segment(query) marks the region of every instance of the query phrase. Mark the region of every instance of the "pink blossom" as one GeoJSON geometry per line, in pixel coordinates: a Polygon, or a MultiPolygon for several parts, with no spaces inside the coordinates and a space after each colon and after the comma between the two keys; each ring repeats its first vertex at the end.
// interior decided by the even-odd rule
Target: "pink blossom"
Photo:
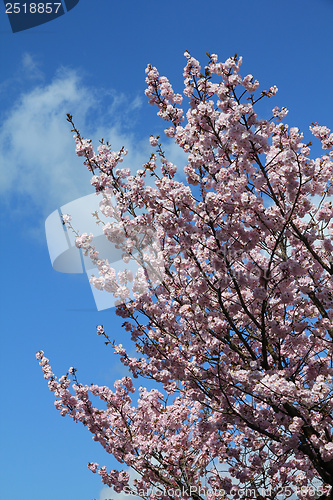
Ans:
{"type": "Polygon", "coordinates": [[[79,234],[75,242],[98,268],[99,276],[90,277],[95,287],[113,294],[117,300],[117,314],[124,319],[124,335],[130,336],[134,346],[128,349],[111,341],[101,324],[96,333],[104,337],[131,375],[115,382],[113,390],[105,386],[80,384],[74,367],[58,380],[42,350],[35,354],[60,414],[83,424],[104,449],[121,463],[136,470],[139,477],[133,482],[126,471],[110,470],[93,462],[87,466],[117,492],[132,493],[145,498],[174,498],[178,495],[170,489],[184,488],[179,498],[201,498],[188,491],[189,486],[218,488],[204,493],[208,499],[244,497],[247,488],[254,488],[256,498],[279,498],[282,486],[299,498],[311,498],[311,489],[319,485],[323,494],[333,486],[332,389],[333,298],[332,265],[333,210],[331,205],[333,168],[332,135],[328,128],[314,123],[310,129],[322,145],[326,155],[311,159],[311,144],[304,144],[302,131],[283,122],[288,109],[273,107],[273,116],[258,117],[257,101],[275,96],[277,86],[261,91],[252,74],[240,77],[241,58],[236,55],[221,63],[213,53],[204,67],[186,51],[183,98],[152,64],[146,67],[146,97],[166,123],[165,138],[181,148],[187,157],[182,170],[168,160],[159,137],[149,136],[154,153],[133,176],[127,168],[118,168],[127,151],[114,151],[102,141],[95,154],[91,142],[75,134],[77,152],[92,173],[92,185],[103,194],[102,211],[109,220],[103,225],[105,237],[119,248],[126,264],[136,252],[140,266],[134,277],[128,269],[117,273],[94,247],[92,234],[79,234]],[[136,395],[132,377],[153,381],[153,389],[141,387],[136,395]],[[154,185],[147,185],[147,177],[154,179],[154,185]],[[116,200],[116,206],[111,206],[111,194],[116,200]],[[161,495],[149,490],[157,487],[161,495]]]}
{"type": "Polygon", "coordinates": [[[62,217],[63,222],[64,224],[70,222],[72,220],[71,216],[67,214],[63,214],[62,217]]]}

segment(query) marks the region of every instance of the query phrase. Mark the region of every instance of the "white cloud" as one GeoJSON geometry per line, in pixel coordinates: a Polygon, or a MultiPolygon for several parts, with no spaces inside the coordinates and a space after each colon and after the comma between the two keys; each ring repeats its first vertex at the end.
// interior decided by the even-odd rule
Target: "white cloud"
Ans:
{"type": "MultiPolygon", "coordinates": [[[[86,194],[93,192],[90,182],[91,175],[83,164],[82,159],[76,157],[73,135],[70,131],[70,126],[66,121],[66,114],[71,113],[77,126],[85,137],[92,138],[96,148],[101,137],[110,140],[114,151],[124,146],[130,151],[125,166],[132,166],[134,170],[141,168],[142,164],[149,156],[148,137],[145,143],[136,140],[133,131],[127,129],[133,121],[133,113],[141,107],[141,100],[138,96],[131,100],[122,94],[113,91],[93,90],[84,85],[76,70],[61,67],[50,82],[41,84],[22,94],[7,111],[0,127],[0,194],[3,202],[12,216],[33,216],[35,225],[41,225],[49,214],[60,206],[86,194]],[[99,106],[104,98],[111,103],[108,108],[99,106]],[[108,119],[108,127],[102,126],[108,119]]],[[[37,70],[37,65],[31,55],[25,54],[22,61],[22,71],[28,67],[33,71],[37,70]]]]}
{"type": "Polygon", "coordinates": [[[89,192],[89,176],[85,175],[80,161],[76,161],[74,149],[74,142],[66,122],[66,113],[74,109],[80,118],[84,118],[89,110],[94,104],[94,98],[85,87],[81,85],[77,73],[67,70],[62,70],[54,78],[50,84],[39,86],[22,96],[9,111],[0,129],[0,191],[9,199],[14,198],[19,205],[21,196],[28,196],[35,208],[40,209],[44,212],[72,198],[89,192]]]}
{"type": "Polygon", "coordinates": [[[31,79],[43,79],[44,77],[42,70],[40,69],[40,65],[38,61],[29,53],[25,52],[22,57],[22,68],[24,72],[24,75],[27,79],[27,77],[31,79]]]}
{"type": "MultiPolygon", "coordinates": [[[[141,124],[136,128],[136,118],[141,107],[146,102],[139,96],[128,96],[115,90],[93,89],[84,84],[77,71],[69,68],[60,68],[51,80],[47,82],[38,62],[30,53],[24,53],[18,72],[29,77],[30,82],[35,81],[39,84],[25,91],[13,100],[13,104],[2,114],[4,118],[0,126],[0,194],[5,208],[12,220],[25,220],[25,231],[34,232],[40,237],[46,217],[57,208],[80,197],[93,192],[90,182],[91,175],[83,164],[82,158],[76,158],[73,135],[70,131],[70,126],[66,121],[66,113],[72,113],[75,123],[84,137],[91,138],[96,149],[99,139],[109,140],[113,150],[119,150],[123,145],[129,152],[123,164],[134,172],[138,169],[149,159],[152,149],[149,144],[150,130],[147,126],[146,137],[141,124]]],[[[174,144],[162,137],[168,157],[181,168],[185,162],[181,150],[174,144]]],[[[2,82],[5,86],[14,83],[2,82]]]]}

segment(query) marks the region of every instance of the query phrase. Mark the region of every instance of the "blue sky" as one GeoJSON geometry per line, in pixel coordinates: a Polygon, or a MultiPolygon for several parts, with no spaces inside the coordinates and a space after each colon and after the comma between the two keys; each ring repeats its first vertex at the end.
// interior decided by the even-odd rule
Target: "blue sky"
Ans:
{"type": "MultiPolygon", "coordinates": [[[[310,141],[309,124],[315,122],[332,127],[333,36],[332,32],[333,4],[332,0],[226,1],[169,0],[165,2],[145,0],[81,0],[77,6],[60,18],[36,28],[13,34],[2,3],[0,9],[0,183],[2,277],[1,298],[1,395],[0,430],[1,434],[0,497],[9,500],[82,500],[123,498],[104,491],[98,476],[87,470],[87,462],[96,461],[111,468],[117,466],[84,428],[60,416],[53,406],[53,399],[35,359],[35,352],[42,348],[50,359],[55,373],[61,376],[71,366],[77,367],[80,382],[111,385],[125,374],[118,360],[95,333],[97,324],[103,324],[111,337],[126,345],[128,340],[113,309],[97,312],[86,275],[57,273],[51,266],[44,231],[44,221],[48,215],[62,205],[91,192],[88,173],[75,155],[72,135],[66,120],[66,113],[72,114],[84,137],[109,139],[116,150],[123,145],[129,149],[128,166],[138,169],[149,155],[148,135],[162,132],[164,125],[156,118],[156,110],[149,106],[144,95],[146,64],[151,63],[170,79],[176,90],[181,92],[185,49],[204,63],[206,50],[224,59],[236,53],[243,56],[242,74],[252,73],[265,89],[275,84],[279,89],[277,96],[270,100],[263,111],[268,114],[273,106],[286,106],[290,111],[285,122],[302,129],[310,141]]],[[[179,162],[181,158],[171,146],[169,152],[179,162]]]]}

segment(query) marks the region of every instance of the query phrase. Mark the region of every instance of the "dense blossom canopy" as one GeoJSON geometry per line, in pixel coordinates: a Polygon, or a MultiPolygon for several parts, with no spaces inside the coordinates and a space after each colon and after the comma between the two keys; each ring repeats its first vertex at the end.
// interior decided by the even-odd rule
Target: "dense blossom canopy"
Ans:
{"type": "MultiPolygon", "coordinates": [[[[205,69],[186,51],[184,98],[189,102],[186,114],[181,107],[184,96],[175,93],[167,78],[150,65],[146,68],[147,97],[158,109],[158,115],[169,123],[164,133],[187,154],[187,163],[181,171],[166,158],[158,136],[149,138],[155,152],[135,175],[119,165],[127,151],[112,152],[109,144],[102,142],[95,153],[90,141],[82,138],[69,116],[75,135],[77,152],[92,173],[92,184],[103,197],[100,208],[105,217],[104,232],[109,241],[122,248],[125,263],[135,255],[141,267],[134,277],[130,271],[117,274],[94,248],[92,235],[79,235],[76,243],[95,263],[101,275],[91,278],[96,287],[113,293],[118,301],[117,314],[124,318],[124,326],[135,344],[138,357],[131,357],[122,345],[115,345],[101,325],[96,332],[110,343],[132,375],[115,382],[115,389],[78,383],[74,367],[62,378],[55,377],[43,352],[36,353],[61,414],[83,423],[107,451],[127,468],[119,472],[91,462],[88,468],[101,475],[103,483],[121,491],[149,499],[288,498],[330,498],[333,481],[332,395],[333,295],[332,276],[333,196],[333,137],[328,128],[313,123],[310,128],[325,152],[320,158],[310,159],[311,142],[305,145],[301,131],[282,122],[288,110],[275,107],[269,120],[257,117],[257,102],[275,95],[277,87],[259,92],[259,82],[250,75],[240,77],[241,58],[235,56],[222,63],[210,54],[205,69]],[[141,388],[135,401],[132,378],[140,377],[159,382],[162,390],[141,388]],[[94,395],[106,404],[106,409],[99,409],[91,403],[94,395]],[[136,472],[134,481],[129,477],[129,468],[136,472]],[[142,236],[149,238],[150,245],[143,244],[142,236]]],[[[63,221],[71,228],[69,215],[63,221]]]]}

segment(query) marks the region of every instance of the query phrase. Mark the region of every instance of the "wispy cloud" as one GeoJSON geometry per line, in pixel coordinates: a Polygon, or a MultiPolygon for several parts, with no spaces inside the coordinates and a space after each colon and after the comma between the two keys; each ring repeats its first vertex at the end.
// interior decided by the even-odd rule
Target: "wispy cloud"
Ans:
{"type": "MultiPolygon", "coordinates": [[[[10,217],[25,219],[25,230],[29,231],[34,227],[40,235],[45,218],[58,207],[94,191],[89,183],[91,175],[83,165],[82,159],[76,157],[73,135],[70,131],[70,126],[66,121],[66,114],[71,113],[74,117],[76,125],[84,136],[92,139],[95,148],[102,137],[110,142],[114,151],[124,146],[129,152],[123,165],[131,169],[133,173],[147,161],[152,151],[148,141],[150,133],[147,127],[146,135],[141,126],[137,127],[136,119],[144,102],[140,95],[129,96],[111,89],[94,89],[86,85],[78,71],[72,68],[59,68],[51,80],[46,81],[39,64],[31,54],[25,53],[20,64],[22,74],[27,74],[30,87],[19,94],[2,114],[3,119],[0,125],[0,192],[2,203],[10,217]]],[[[169,159],[181,167],[186,162],[185,157],[177,146],[168,144],[166,140],[166,152],[169,159]]]]}
{"type": "Polygon", "coordinates": [[[37,86],[32,90],[20,96],[11,109],[7,110],[7,115],[0,128],[0,191],[6,200],[16,200],[16,207],[12,208],[19,211],[20,198],[26,196],[30,199],[35,209],[42,209],[43,215],[51,208],[56,208],[59,203],[68,201],[73,197],[89,192],[89,183],[87,188],[83,186],[87,183],[87,178],[75,157],[73,139],[66,124],[66,113],[73,109],[83,120],[94,103],[94,97],[81,83],[77,75],[74,71],[63,69],[57,73],[50,83],[37,86]]]}
{"type": "Polygon", "coordinates": [[[39,61],[35,58],[29,53],[25,52],[22,57],[22,70],[24,71],[24,75],[26,78],[35,79],[39,79],[43,80],[44,79],[44,75],[42,70],[41,70],[39,61]]]}
{"type": "MultiPolygon", "coordinates": [[[[134,137],[134,133],[129,130],[127,116],[140,108],[141,100],[137,96],[130,100],[123,95],[108,91],[105,99],[110,103],[108,108],[103,110],[103,123],[108,119],[108,127],[103,126],[101,122],[94,118],[94,114],[101,114],[101,89],[92,89],[85,85],[75,70],[61,67],[49,82],[44,82],[21,94],[6,111],[4,118],[0,126],[0,191],[2,202],[6,204],[11,213],[16,215],[33,215],[36,219],[44,219],[49,213],[63,204],[81,196],[91,193],[90,174],[83,165],[82,159],[76,157],[74,148],[75,144],[65,115],[71,112],[84,136],[92,138],[96,144],[101,137],[110,140],[114,149],[119,149],[123,146],[129,149],[130,153],[127,161],[139,168],[147,158],[149,148],[148,143],[138,142],[134,137]]],[[[31,55],[25,54],[22,63],[22,68],[28,67],[35,73],[40,70],[31,55]]]]}

